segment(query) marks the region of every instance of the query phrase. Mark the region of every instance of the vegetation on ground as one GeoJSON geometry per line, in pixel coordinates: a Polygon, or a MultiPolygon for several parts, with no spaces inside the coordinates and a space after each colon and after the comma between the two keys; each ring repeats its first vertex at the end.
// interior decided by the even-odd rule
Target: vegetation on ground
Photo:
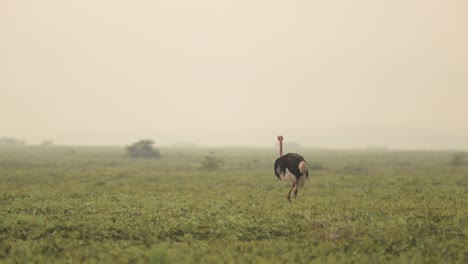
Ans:
{"type": "Polygon", "coordinates": [[[467,240],[468,196],[468,165],[462,160],[453,165],[453,153],[436,151],[362,151],[314,150],[305,149],[301,152],[312,169],[309,182],[299,192],[298,199],[288,203],[286,196],[290,184],[278,181],[273,172],[273,164],[277,151],[273,149],[216,149],[216,156],[224,161],[219,169],[203,170],[200,166],[211,149],[161,148],[161,159],[127,159],[123,148],[5,146],[0,148],[0,262],[13,263],[251,263],[468,263],[467,240]]]}

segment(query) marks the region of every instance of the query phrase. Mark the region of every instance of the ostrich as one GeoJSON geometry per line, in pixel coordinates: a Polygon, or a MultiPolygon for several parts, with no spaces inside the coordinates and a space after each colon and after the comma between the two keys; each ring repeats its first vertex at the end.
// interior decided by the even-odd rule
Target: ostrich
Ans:
{"type": "Polygon", "coordinates": [[[306,177],[308,181],[308,168],[306,163],[303,157],[298,154],[294,153],[289,153],[282,156],[282,146],[283,136],[278,136],[278,138],[280,149],[280,157],[275,161],[274,166],[274,170],[275,174],[279,180],[285,181],[287,180],[292,182],[292,186],[287,195],[288,200],[291,201],[290,197],[293,190],[294,190],[294,197],[297,198],[298,188],[303,186],[305,183],[306,177]]]}

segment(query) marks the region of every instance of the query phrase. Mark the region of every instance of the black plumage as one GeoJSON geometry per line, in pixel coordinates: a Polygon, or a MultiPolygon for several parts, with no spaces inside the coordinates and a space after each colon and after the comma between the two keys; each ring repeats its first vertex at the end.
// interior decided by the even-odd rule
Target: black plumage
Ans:
{"type": "Polygon", "coordinates": [[[307,164],[303,157],[301,155],[294,153],[289,153],[280,157],[275,161],[274,166],[274,171],[277,178],[284,181],[288,180],[292,182],[292,186],[288,193],[287,197],[290,201],[290,196],[293,189],[294,191],[294,196],[297,198],[298,188],[303,186],[305,182],[309,175],[307,164]]]}
{"type": "MultiPolygon", "coordinates": [[[[300,155],[295,153],[289,153],[280,157],[275,161],[274,168],[276,176],[280,179],[280,173],[285,174],[287,168],[293,174],[298,177],[302,174],[299,169],[299,164],[303,161],[305,162],[304,158],[300,155]]],[[[308,172],[307,170],[306,175],[308,178],[308,172]]]]}

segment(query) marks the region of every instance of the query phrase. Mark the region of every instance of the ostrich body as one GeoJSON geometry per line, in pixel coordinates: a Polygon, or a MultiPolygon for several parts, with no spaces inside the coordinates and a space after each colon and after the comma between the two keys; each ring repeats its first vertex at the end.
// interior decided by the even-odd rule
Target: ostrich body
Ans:
{"type": "Polygon", "coordinates": [[[308,170],[307,163],[301,155],[294,153],[289,153],[282,156],[282,143],[283,137],[278,135],[278,139],[280,144],[280,157],[275,161],[274,166],[274,170],[275,174],[279,180],[285,181],[289,181],[293,184],[287,195],[288,200],[290,201],[291,192],[294,190],[294,197],[297,198],[298,188],[304,186],[306,179],[308,179],[308,170]]]}

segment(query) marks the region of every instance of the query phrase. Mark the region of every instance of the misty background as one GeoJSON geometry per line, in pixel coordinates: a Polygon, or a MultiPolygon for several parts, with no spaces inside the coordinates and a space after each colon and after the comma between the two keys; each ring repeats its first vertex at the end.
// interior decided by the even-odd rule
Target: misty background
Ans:
{"type": "Polygon", "coordinates": [[[274,147],[278,133],[285,136],[285,142],[297,142],[306,147],[347,148],[374,146],[408,149],[416,148],[435,149],[468,148],[468,0],[405,0],[383,1],[376,0],[290,1],[257,0],[251,1],[190,0],[130,1],[101,1],[7,0],[0,3],[0,136],[11,136],[36,144],[49,138],[57,144],[124,145],[142,138],[152,138],[160,145],[169,145],[182,141],[211,146],[245,145],[274,147]]]}

